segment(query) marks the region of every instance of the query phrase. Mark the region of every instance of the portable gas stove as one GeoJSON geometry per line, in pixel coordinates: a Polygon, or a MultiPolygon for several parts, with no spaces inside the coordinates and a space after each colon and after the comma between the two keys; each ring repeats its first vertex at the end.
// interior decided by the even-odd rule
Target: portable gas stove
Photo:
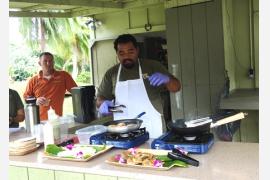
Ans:
{"type": "Polygon", "coordinates": [[[198,154],[202,154],[207,152],[210,149],[214,142],[214,137],[212,133],[205,133],[200,135],[196,137],[185,137],[174,133],[170,131],[156,139],[152,141],[151,146],[152,149],[158,149],[171,150],[174,148],[180,148],[190,153],[198,154]],[[191,139],[194,138],[196,139],[191,139]]]}
{"type": "Polygon", "coordinates": [[[107,132],[100,134],[95,135],[90,137],[89,142],[90,140],[90,144],[97,145],[105,144],[108,145],[112,145],[117,148],[127,149],[129,148],[136,147],[142,144],[148,140],[149,138],[149,134],[144,127],[130,132],[124,133],[111,133],[107,132]]]}

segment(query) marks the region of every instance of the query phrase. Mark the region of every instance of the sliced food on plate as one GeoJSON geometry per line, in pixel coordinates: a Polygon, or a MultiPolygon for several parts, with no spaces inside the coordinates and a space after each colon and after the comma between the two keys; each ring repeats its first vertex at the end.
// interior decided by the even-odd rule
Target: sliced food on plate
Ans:
{"type": "Polygon", "coordinates": [[[111,149],[114,146],[104,145],[88,145],[74,144],[76,145],[71,144],[64,146],[66,147],[61,147],[53,144],[49,144],[48,146],[47,144],[44,154],[44,156],[51,159],[65,160],[76,161],[87,161],[111,149]]]}
{"type": "Polygon", "coordinates": [[[106,162],[107,163],[118,166],[134,167],[150,169],[161,170],[168,170],[174,166],[185,167],[189,166],[188,165],[188,164],[182,161],[172,159],[167,156],[169,151],[165,150],[161,150],[145,149],[129,148],[131,149],[126,150],[107,159],[106,162]]]}

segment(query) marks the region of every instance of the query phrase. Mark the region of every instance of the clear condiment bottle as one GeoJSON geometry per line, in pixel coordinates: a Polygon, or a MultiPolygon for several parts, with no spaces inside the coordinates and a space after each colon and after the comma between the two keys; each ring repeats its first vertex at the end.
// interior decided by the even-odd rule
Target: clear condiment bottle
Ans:
{"type": "Polygon", "coordinates": [[[49,144],[55,144],[56,142],[60,137],[60,130],[59,121],[59,117],[52,108],[51,106],[50,109],[48,111],[48,120],[45,124],[43,130],[44,128],[44,143],[45,147],[49,144]]]}

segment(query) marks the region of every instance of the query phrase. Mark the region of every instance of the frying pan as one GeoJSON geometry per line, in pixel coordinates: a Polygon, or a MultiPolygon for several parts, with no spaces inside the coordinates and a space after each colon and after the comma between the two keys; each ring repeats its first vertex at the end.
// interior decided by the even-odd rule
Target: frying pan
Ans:
{"type": "Polygon", "coordinates": [[[107,132],[114,133],[125,133],[139,129],[143,121],[139,119],[137,118],[139,118],[145,114],[145,112],[142,112],[133,119],[129,119],[117,120],[104,123],[105,126],[107,126],[107,132]],[[120,123],[124,123],[126,125],[124,126],[116,126],[120,124],[120,123]]]}
{"type": "Polygon", "coordinates": [[[245,116],[243,112],[241,112],[236,114],[219,120],[215,122],[211,122],[193,127],[187,127],[184,119],[178,119],[168,123],[168,125],[169,129],[173,131],[175,133],[181,135],[199,135],[210,130],[210,128],[216,127],[218,126],[232,122],[243,119],[245,116]]]}

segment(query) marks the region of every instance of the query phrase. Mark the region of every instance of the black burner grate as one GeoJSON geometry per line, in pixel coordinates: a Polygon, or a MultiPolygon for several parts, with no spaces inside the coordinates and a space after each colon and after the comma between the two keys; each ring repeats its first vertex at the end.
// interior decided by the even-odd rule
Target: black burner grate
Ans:
{"type": "Polygon", "coordinates": [[[187,144],[185,143],[191,144],[206,143],[210,141],[213,137],[213,134],[209,133],[206,133],[196,137],[195,140],[186,140],[184,137],[184,136],[172,133],[173,134],[171,134],[165,138],[163,140],[167,143],[183,143],[187,144]]]}

